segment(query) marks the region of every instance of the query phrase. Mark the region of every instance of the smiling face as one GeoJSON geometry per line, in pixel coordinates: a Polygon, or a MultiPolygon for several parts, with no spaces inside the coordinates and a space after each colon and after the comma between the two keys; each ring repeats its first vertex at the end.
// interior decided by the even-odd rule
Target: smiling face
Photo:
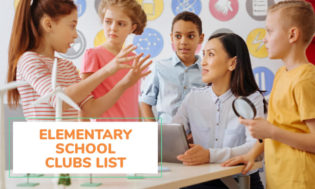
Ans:
{"type": "Polygon", "coordinates": [[[78,37],[76,28],[77,24],[77,18],[78,18],[76,9],[75,11],[74,9],[69,15],[63,16],[59,19],[55,21],[51,21],[51,32],[49,33],[49,37],[48,39],[51,45],[51,48],[55,51],[63,53],[66,53],[72,43],[74,43],[74,40],[78,37]]]}
{"type": "Polygon", "coordinates": [[[107,8],[104,17],[103,21],[104,29],[104,33],[106,38],[110,43],[122,45],[129,34],[130,34],[136,29],[136,25],[132,23],[131,19],[125,14],[121,8],[113,6],[107,8]]]}
{"type": "Polygon", "coordinates": [[[224,48],[221,42],[218,38],[214,38],[207,42],[205,46],[203,51],[202,70],[202,78],[203,82],[208,83],[214,83],[221,80],[221,81],[226,80],[230,77],[232,72],[235,68],[235,64],[232,62],[236,60],[236,57],[230,58],[224,48]]]}
{"type": "Polygon", "coordinates": [[[175,22],[173,26],[173,30],[171,34],[171,39],[175,49],[177,56],[184,62],[194,60],[194,58],[195,52],[199,44],[201,44],[203,40],[203,35],[199,35],[198,29],[196,25],[194,23],[189,21],[180,20],[176,22],[175,22]]]}

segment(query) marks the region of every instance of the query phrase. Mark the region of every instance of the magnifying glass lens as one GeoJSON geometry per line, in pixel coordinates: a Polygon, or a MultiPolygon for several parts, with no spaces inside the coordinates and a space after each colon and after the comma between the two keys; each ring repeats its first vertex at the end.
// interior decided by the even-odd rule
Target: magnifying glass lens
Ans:
{"type": "Polygon", "coordinates": [[[235,100],[234,108],[235,106],[235,111],[237,111],[237,114],[242,117],[246,119],[254,119],[254,112],[252,108],[248,102],[240,98],[238,99],[235,100]]]}
{"type": "MultiPolygon", "coordinates": [[[[232,107],[235,113],[238,117],[241,117],[245,119],[254,119],[256,115],[256,109],[252,102],[248,99],[245,97],[239,97],[235,99],[232,104],[232,107]]],[[[261,143],[263,142],[262,139],[259,139],[260,144],[261,143]]]]}

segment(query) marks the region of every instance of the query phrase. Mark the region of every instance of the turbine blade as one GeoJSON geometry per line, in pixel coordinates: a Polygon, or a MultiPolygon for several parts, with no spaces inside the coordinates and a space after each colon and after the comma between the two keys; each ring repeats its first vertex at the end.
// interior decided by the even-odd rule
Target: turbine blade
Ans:
{"type": "Polygon", "coordinates": [[[15,82],[11,82],[4,85],[5,86],[1,88],[1,90],[5,91],[3,90],[8,90],[16,88],[20,86],[28,84],[26,81],[13,81],[15,82]]]}
{"type": "Polygon", "coordinates": [[[58,97],[60,98],[69,105],[76,109],[76,110],[80,111],[80,108],[72,99],[62,92],[58,92],[58,97]]]}
{"type": "Polygon", "coordinates": [[[34,102],[32,104],[35,106],[39,104],[40,103],[48,102],[49,98],[56,93],[54,92],[47,94],[43,96],[42,96],[34,102]]]}

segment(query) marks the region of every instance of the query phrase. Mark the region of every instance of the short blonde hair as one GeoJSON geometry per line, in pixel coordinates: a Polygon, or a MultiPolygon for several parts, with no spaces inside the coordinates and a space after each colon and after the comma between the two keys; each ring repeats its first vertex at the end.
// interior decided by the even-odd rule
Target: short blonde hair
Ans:
{"type": "Polygon", "coordinates": [[[123,12],[131,19],[132,23],[137,25],[136,29],[132,32],[137,35],[138,35],[142,34],[146,25],[147,19],[146,13],[144,11],[139,3],[135,0],[101,0],[101,1],[98,8],[98,13],[102,21],[104,18],[107,7],[114,6],[121,8],[122,8],[123,12]]]}
{"type": "Polygon", "coordinates": [[[311,4],[310,3],[303,0],[285,0],[273,5],[269,7],[268,12],[272,13],[280,10],[281,14],[285,15],[285,17],[283,16],[285,24],[286,22],[289,27],[294,26],[298,27],[301,31],[302,34],[301,37],[304,43],[309,44],[312,39],[314,35],[315,29],[315,17],[313,8],[311,4]]]}

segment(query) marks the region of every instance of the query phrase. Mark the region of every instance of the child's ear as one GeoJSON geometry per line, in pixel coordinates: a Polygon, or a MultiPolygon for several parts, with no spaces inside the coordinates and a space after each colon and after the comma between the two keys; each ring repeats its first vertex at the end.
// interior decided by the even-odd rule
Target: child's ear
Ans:
{"type": "Polygon", "coordinates": [[[49,16],[45,15],[44,15],[41,19],[40,23],[42,28],[45,32],[50,32],[52,31],[52,27],[53,23],[51,22],[53,22],[51,18],[49,16]]]}
{"type": "Polygon", "coordinates": [[[228,68],[231,72],[232,71],[236,68],[237,62],[237,56],[236,56],[232,58],[231,59],[229,63],[228,68]]]}
{"type": "Polygon", "coordinates": [[[300,31],[297,27],[293,27],[289,29],[289,42],[291,43],[295,43],[300,37],[300,31]]]}
{"type": "Polygon", "coordinates": [[[133,24],[132,27],[132,32],[130,33],[132,33],[136,30],[138,25],[137,24],[133,24]]]}
{"type": "Polygon", "coordinates": [[[203,32],[200,36],[199,40],[199,44],[201,44],[203,41],[204,40],[204,36],[203,32]]]}

